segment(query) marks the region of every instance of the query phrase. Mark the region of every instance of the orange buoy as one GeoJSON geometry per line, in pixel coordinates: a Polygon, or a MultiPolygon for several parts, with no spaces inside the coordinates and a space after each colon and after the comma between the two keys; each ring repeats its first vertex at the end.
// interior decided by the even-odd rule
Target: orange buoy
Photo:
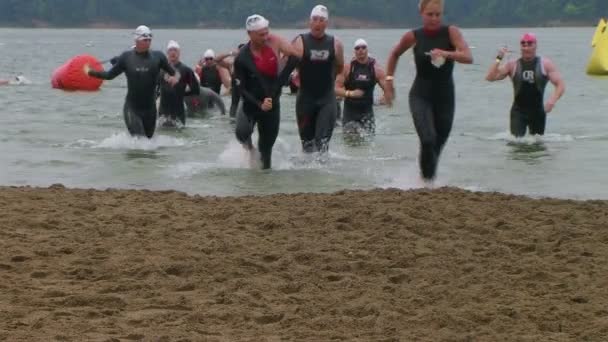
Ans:
{"type": "Polygon", "coordinates": [[[65,90],[75,90],[94,91],[98,90],[103,82],[103,80],[91,77],[84,74],[83,69],[85,64],[89,64],[92,70],[103,70],[102,64],[94,57],[90,55],[79,55],[72,58],[53,72],[51,82],[53,88],[65,90]]]}

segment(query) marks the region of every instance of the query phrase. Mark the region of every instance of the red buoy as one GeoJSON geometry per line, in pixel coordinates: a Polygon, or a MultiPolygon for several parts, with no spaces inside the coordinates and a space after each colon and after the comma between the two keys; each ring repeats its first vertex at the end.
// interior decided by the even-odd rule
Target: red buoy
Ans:
{"type": "Polygon", "coordinates": [[[65,90],[75,90],[94,91],[98,90],[103,82],[103,80],[91,77],[85,74],[83,70],[85,64],[89,64],[92,70],[103,70],[102,64],[94,57],[90,55],[79,55],[72,58],[53,72],[51,82],[53,88],[65,90]]]}

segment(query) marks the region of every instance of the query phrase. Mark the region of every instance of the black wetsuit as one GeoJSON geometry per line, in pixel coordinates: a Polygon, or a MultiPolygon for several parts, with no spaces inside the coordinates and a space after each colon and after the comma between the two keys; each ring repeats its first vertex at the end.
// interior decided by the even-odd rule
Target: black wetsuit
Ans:
{"type": "Polygon", "coordinates": [[[510,120],[510,130],[513,135],[517,137],[525,136],[527,127],[531,135],[543,135],[545,131],[546,121],[546,113],[544,107],[544,91],[549,80],[544,70],[542,62],[542,58],[538,56],[529,61],[517,60],[516,69],[512,77],[514,89],[514,101],[511,109],[510,120]]]}
{"type": "Polygon", "coordinates": [[[296,113],[301,141],[304,152],[327,152],[336,121],[337,109],[334,84],[336,74],[335,65],[336,55],[333,35],[325,35],[320,39],[316,39],[310,33],[301,35],[304,49],[303,58],[299,66],[300,87],[296,102],[296,113]]]}
{"type": "Polygon", "coordinates": [[[290,74],[295,68],[298,62],[297,58],[290,57],[281,71],[277,70],[277,76],[271,77],[260,72],[256,66],[248,43],[240,51],[234,62],[234,71],[236,82],[243,100],[242,110],[237,114],[236,133],[237,139],[243,144],[253,147],[251,136],[257,123],[259,136],[258,145],[263,169],[271,168],[271,157],[272,149],[278,135],[280,122],[280,97],[282,93],[282,88],[290,74]],[[273,107],[271,111],[266,112],[261,109],[261,104],[265,98],[272,98],[273,107]]]}
{"type": "Polygon", "coordinates": [[[414,30],[416,44],[414,48],[414,53],[416,68],[416,77],[410,91],[409,98],[410,111],[413,117],[414,124],[420,140],[420,154],[419,159],[422,176],[427,180],[434,179],[439,158],[443,147],[447,141],[452,127],[455,109],[455,92],[453,78],[454,61],[449,59],[439,68],[435,67],[431,62],[431,57],[425,54],[436,48],[449,51],[456,50],[450,39],[448,26],[442,26],[436,35],[430,36],[421,29],[414,30]]]}
{"type": "Polygon", "coordinates": [[[175,75],[175,71],[169,64],[165,55],[159,51],[148,51],[141,53],[134,50],[130,50],[123,53],[109,71],[97,71],[91,70],[88,75],[107,80],[111,80],[124,72],[126,76],[128,89],[124,106],[123,111],[125,122],[131,135],[144,135],[150,138],[153,136],[156,125],[157,111],[155,101],[156,97],[155,94],[159,75],[161,70],[166,71],[171,76],[175,75]]]}
{"type": "Polygon", "coordinates": [[[374,103],[374,92],[377,81],[375,70],[375,60],[370,58],[367,64],[362,64],[355,60],[351,62],[349,75],[344,84],[346,90],[351,91],[359,89],[363,91],[364,95],[360,98],[345,98],[342,122],[345,130],[362,128],[370,132],[374,131],[375,126],[373,105],[374,103]]]}
{"type": "Polygon", "coordinates": [[[214,65],[206,65],[202,67],[199,75],[200,79],[200,85],[203,87],[210,88],[219,95],[221,91],[222,82],[219,70],[217,65],[213,64],[214,65]]]}
{"type": "Polygon", "coordinates": [[[235,116],[236,118],[237,111],[241,97],[241,95],[237,85],[235,77],[233,72],[231,83],[231,104],[229,112],[230,117],[234,118],[235,116]]]}
{"type": "Polygon", "coordinates": [[[168,117],[173,121],[179,119],[185,126],[186,115],[185,111],[184,98],[185,96],[196,95],[200,95],[200,87],[192,69],[180,62],[173,66],[180,76],[179,82],[175,86],[171,86],[164,78],[164,73],[161,72],[159,81],[160,95],[159,115],[168,117]],[[186,87],[190,87],[188,91],[186,91],[186,87]]]}

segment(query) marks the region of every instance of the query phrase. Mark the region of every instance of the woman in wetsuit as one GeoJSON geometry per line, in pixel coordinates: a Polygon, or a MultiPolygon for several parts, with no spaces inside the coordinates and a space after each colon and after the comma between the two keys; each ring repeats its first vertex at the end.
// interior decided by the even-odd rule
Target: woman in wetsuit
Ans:
{"type": "Polygon", "coordinates": [[[395,94],[393,81],[398,59],[404,52],[413,47],[416,67],[416,77],[409,94],[409,104],[414,123],[420,142],[420,151],[419,160],[422,177],[427,181],[434,181],[439,158],[443,147],[447,141],[452,127],[455,109],[453,70],[455,62],[466,64],[472,63],[472,57],[471,52],[459,29],[455,25],[442,25],[443,0],[420,0],[419,9],[423,23],[422,27],[406,33],[392,51],[387,62],[387,70],[385,96],[387,104],[391,104],[395,94]]]}

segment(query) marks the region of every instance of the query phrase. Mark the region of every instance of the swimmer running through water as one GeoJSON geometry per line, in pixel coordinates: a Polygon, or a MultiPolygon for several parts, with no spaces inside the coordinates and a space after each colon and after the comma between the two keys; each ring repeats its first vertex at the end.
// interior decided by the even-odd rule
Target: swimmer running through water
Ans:
{"type": "Polygon", "coordinates": [[[406,51],[413,47],[416,70],[416,77],[410,90],[409,99],[409,104],[414,123],[420,142],[420,151],[419,160],[422,178],[426,181],[431,181],[435,179],[439,158],[443,148],[448,139],[452,127],[455,109],[455,90],[453,78],[453,70],[455,62],[466,64],[471,64],[473,60],[470,50],[459,29],[455,25],[442,25],[442,18],[444,6],[443,0],[421,0],[418,5],[423,24],[421,28],[410,31],[405,34],[391,52],[387,64],[387,70],[385,100],[389,106],[392,102],[395,93],[393,81],[397,63],[401,55],[406,51]]]}
{"type": "Polygon", "coordinates": [[[243,99],[242,109],[237,113],[236,134],[237,139],[250,154],[252,161],[256,155],[251,136],[256,125],[259,133],[258,147],[263,170],[271,167],[271,156],[273,147],[279,132],[280,118],[280,97],[282,93],[282,87],[297,64],[298,60],[298,52],[285,39],[270,33],[268,20],[258,14],[247,17],[246,26],[250,41],[241,48],[235,60],[235,74],[238,90],[243,99]],[[280,65],[280,54],[290,57],[281,71],[280,65]]]}
{"type": "Polygon", "coordinates": [[[537,55],[537,36],[531,33],[526,33],[520,38],[521,55],[519,59],[510,61],[503,65],[501,65],[508,48],[499,50],[496,60],[490,67],[486,76],[486,80],[492,82],[502,80],[509,76],[512,81],[514,89],[514,98],[510,115],[510,131],[513,136],[520,137],[525,136],[527,128],[530,135],[543,135],[545,131],[547,113],[551,112],[557,102],[565,92],[565,84],[555,64],[547,57],[541,57],[537,55]],[[544,103],[544,93],[548,81],[555,85],[555,90],[551,97],[544,103]]]}
{"type": "Polygon", "coordinates": [[[179,82],[173,85],[165,79],[166,74],[162,71],[159,79],[160,97],[159,116],[164,118],[168,124],[175,125],[175,121],[178,120],[185,126],[186,120],[184,97],[193,95],[197,97],[200,93],[200,87],[197,79],[192,69],[180,62],[180,55],[181,51],[179,45],[176,41],[170,40],[167,46],[167,53],[169,62],[176,71],[179,76],[179,82]]]}
{"type": "Polygon", "coordinates": [[[122,53],[112,68],[108,71],[96,71],[91,69],[89,65],[84,65],[84,72],[90,76],[106,80],[111,80],[124,72],[126,76],[128,89],[123,110],[124,117],[129,133],[134,136],[145,136],[151,139],[154,134],[156,126],[157,114],[155,96],[159,74],[162,69],[169,75],[166,80],[172,87],[180,80],[175,76],[175,70],[170,66],[166,57],[162,52],[150,50],[152,33],[149,27],[141,25],[134,31],[135,47],[122,53]]]}
{"type": "Polygon", "coordinates": [[[296,101],[296,114],[302,148],[305,153],[319,152],[324,153],[328,152],[329,147],[336,121],[337,113],[337,107],[335,89],[335,80],[337,75],[342,73],[344,66],[344,55],[342,42],[326,33],[329,17],[328,9],[322,5],[316,5],[311,12],[309,23],[310,32],[298,36],[293,44],[302,59],[298,67],[299,71],[300,86],[296,101]]]}

